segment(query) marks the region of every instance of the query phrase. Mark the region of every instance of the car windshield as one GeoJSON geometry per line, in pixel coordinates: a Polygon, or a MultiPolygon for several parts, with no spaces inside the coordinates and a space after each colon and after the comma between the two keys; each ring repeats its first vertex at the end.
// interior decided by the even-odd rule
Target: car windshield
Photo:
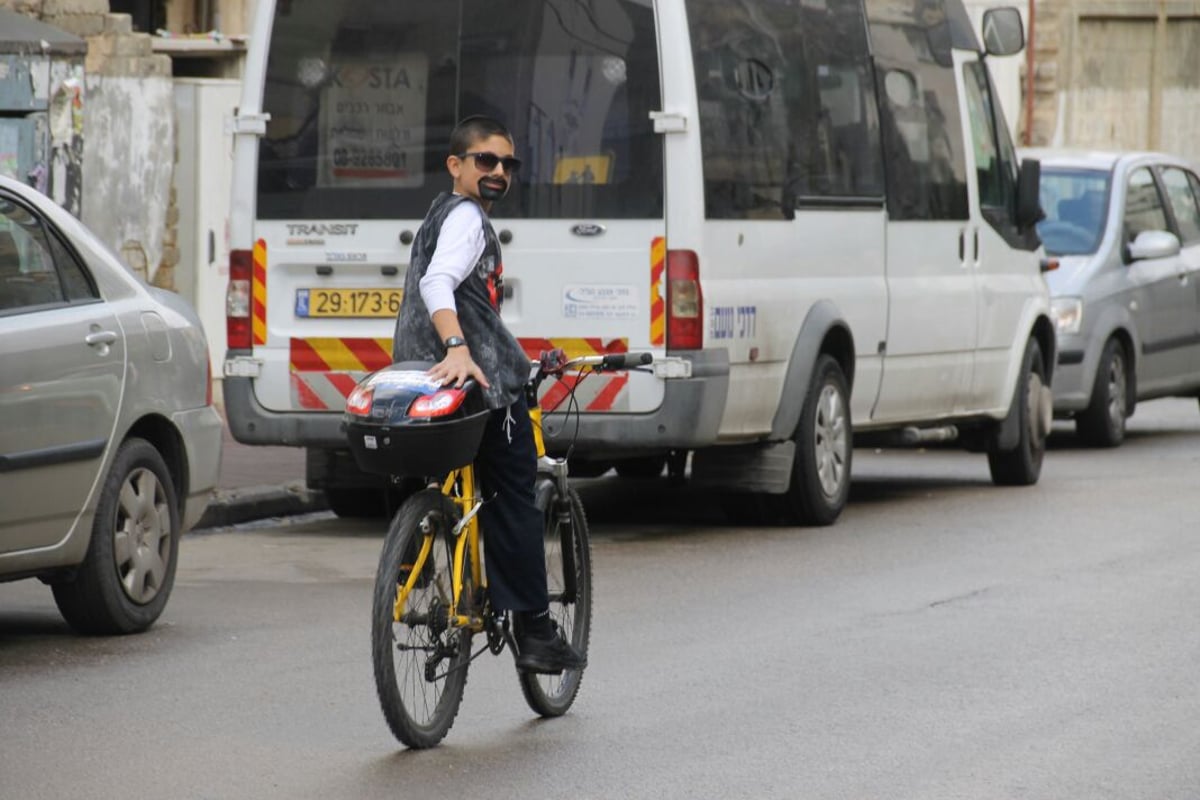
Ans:
{"type": "Polygon", "coordinates": [[[1061,169],[1046,168],[1043,164],[1040,182],[1040,201],[1045,217],[1036,227],[1047,252],[1052,255],[1082,255],[1095,253],[1103,236],[1107,212],[1111,174],[1105,170],[1061,169]]]}

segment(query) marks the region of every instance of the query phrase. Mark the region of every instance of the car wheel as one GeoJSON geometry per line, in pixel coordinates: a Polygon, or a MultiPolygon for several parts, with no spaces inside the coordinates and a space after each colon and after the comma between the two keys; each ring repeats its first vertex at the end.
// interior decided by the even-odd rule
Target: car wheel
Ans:
{"type": "Polygon", "coordinates": [[[1050,401],[1041,349],[1036,340],[1030,338],[1025,351],[1022,370],[1013,400],[1014,409],[1018,416],[1019,436],[1017,446],[1010,450],[1000,450],[993,446],[988,451],[989,468],[994,483],[998,485],[1021,486],[1036,484],[1040,476],[1048,431],[1049,407],[1050,401]]]}
{"type": "Polygon", "coordinates": [[[1109,339],[1106,343],[1099,362],[1089,405],[1076,419],[1076,430],[1081,440],[1094,447],[1115,447],[1124,440],[1128,413],[1129,376],[1124,347],[1117,339],[1109,339]]]}
{"type": "Polygon", "coordinates": [[[87,554],[71,580],[52,584],[56,604],[70,626],[81,633],[101,635],[134,633],[146,629],[159,617],[170,595],[174,581],[181,528],[174,484],[159,452],[146,440],[135,438],[122,443],[101,489],[87,554]]]}

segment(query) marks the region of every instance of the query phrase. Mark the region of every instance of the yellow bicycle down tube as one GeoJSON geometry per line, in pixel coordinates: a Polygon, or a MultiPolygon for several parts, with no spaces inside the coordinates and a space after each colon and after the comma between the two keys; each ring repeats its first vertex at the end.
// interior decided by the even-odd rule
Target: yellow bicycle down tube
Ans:
{"type": "MultiPolygon", "coordinates": [[[[421,548],[413,564],[409,565],[410,573],[403,586],[398,587],[393,612],[393,621],[400,622],[409,595],[422,571],[433,547],[433,534],[426,534],[423,539],[421,548]]],[[[473,475],[470,466],[451,472],[442,488],[442,494],[448,497],[464,511],[473,494],[473,475]],[[461,472],[463,476],[463,491],[461,497],[454,497],[453,488],[461,472]]],[[[456,548],[453,595],[456,608],[461,586],[460,571],[461,561],[460,548],[456,548]]],[[[473,530],[477,530],[473,519],[470,523],[473,530]]]]}
{"type": "MultiPolygon", "coordinates": [[[[463,568],[465,559],[469,553],[472,572],[472,585],[478,587],[484,586],[481,568],[479,522],[473,511],[477,502],[473,466],[468,465],[450,473],[442,487],[442,493],[456,503],[464,517],[469,515],[465,531],[461,533],[455,546],[453,564],[451,609],[459,610],[463,589],[463,568]],[[453,492],[457,483],[459,490],[457,497],[453,492]]],[[[478,626],[480,621],[465,615],[455,615],[454,624],[462,626],[478,626]]]]}
{"type": "Polygon", "coordinates": [[[423,538],[422,546],[413,564],[409,565],[410,573],[403,586],[398,588],[393,613],[394,622],[400,622],[406,603],[407,597],[414,586],[432,549],[433,534],[426,534],[423,538]]]}

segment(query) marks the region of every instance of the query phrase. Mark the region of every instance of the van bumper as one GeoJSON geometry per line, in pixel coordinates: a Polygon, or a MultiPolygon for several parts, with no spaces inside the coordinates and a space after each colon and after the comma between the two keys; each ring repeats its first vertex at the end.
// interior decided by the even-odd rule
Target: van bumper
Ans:
{"type": "Polygon", "coordinates": [[[590,414],[547,414],[543,420],[546,448],[551,455],[563,455],[569,450],[576,455],[596,458],[679,449],[693,449],[711,445],[715,442],[725,406],[729,385],[729,363],[727,350],[671,351],[669,355],[691,361],[691,377],[665,380],[663,401],[656,410],[643,414],[596,413],[590,414]]]}
{"type": "MultiPolygon", "coordinates": [[[[692,362],[691,377],[665,380],[663,403],[655,410],[645,414],[617,414],[549,414],[543,421],[547,451],[560,456],[574,445],[574,453],[602,456],[651,452],[672,449],[690,449],[711,445],[716,439],[728,392],[729,364],[727,350],[674,351],[671,355],[692,362]]],[[[227,421],[234,439],[245,444],[330,448],[348,448],[347,438],[342,429],[342,414],[329,412],[275,412],[262,407],[254,393],[252,378],[228,376],[223,379],[223,392],[227,421]]]]}
{"type": "Polygon", "coordinates": [[[334,448],[349,448],[346,436],[342,429],[342,414],[335,412],[280,412],[269,410],[261,405],[254,393],[253,377],[227,376],[223,380],[223,394],[227,423],[235,440],[244,444],[334,448]]]}

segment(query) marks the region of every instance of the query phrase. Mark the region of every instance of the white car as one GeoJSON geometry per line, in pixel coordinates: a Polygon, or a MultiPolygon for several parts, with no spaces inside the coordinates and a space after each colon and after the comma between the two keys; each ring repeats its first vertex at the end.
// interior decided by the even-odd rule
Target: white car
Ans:
{"type": "Polygon", "coordinates": [[[148,628],[160,615],[172,590],[181,533],[199,519],[218,480],[222,421],[213,406],[207,343],[196,313],[179,296],[146,286],[76,219],[42,195],[15,181],[0,179],[0,581],[37,577],[49,584],[64,618],[79,632],[98,634],[130,633],[148,628]]]}
{"type": "Polygon", "coordinates": [[[1074,418],[1080,439],[1093,446],[1112,447],[1124,440],[1126,422],[1138,401],[1165,396],[1200,396],[1200,178],[1194,165],[1171,155],[1148,152],[1089,152],[1035,148],[1023,154],[1041,161],[1040,200],[1046,217],[1037,226],[1048,255],[1058,258],[1059,268],[1047,274],[1059,345],[1058,368],[1053,386],[1055,415],[1074,418]]]}

